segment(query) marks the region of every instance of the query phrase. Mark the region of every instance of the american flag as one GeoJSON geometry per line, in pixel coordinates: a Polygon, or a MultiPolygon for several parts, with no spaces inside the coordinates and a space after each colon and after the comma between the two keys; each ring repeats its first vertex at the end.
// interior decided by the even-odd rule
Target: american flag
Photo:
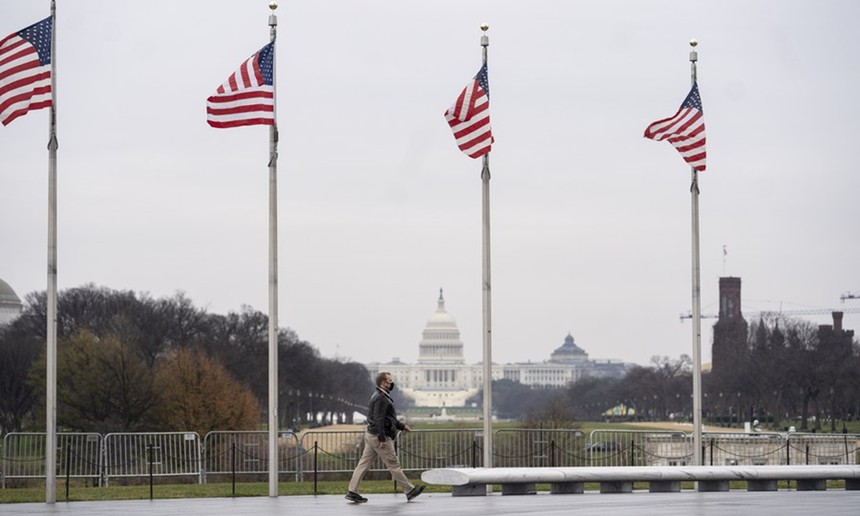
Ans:
{"type": "Polygon", "coordinates": [[[678,111],[674,116],[656,121],[647,127],[644,134],[645,137],[656,141],[668,140],[678,151],[686,162],[697,171],[704,171],[706,167],[706,148],[705,125],[703,117],[702,103],[697,83],[694,83],[690,91],[678,111]]]}
{"type": "Polygon", "coordinates": [[[453,132],[454,137],[460,150],[472,158],[477,158],[489,153],[494,139],[491,132],[489,112],[489,91],[487,66],[485,62],[478,73],[457,98],[453,105],[445,113],[445,117],[453,132]]]}
{"type": "Polygon", "coordinates": [[[52,106],[51,65],[51,43],[53,19],[49,17],[9,36],[0,41],[0,119],[4,126],[30,111],[52,106]]]}
{"type": "Polygon", "coordinates": [[[207,121],[210,126],[218,128],[226,128],[250,125],[274,125],[274,95],[273,72],[274,43],[270,43],[249,58],[216,90],[216,94],[207,98],[207,121]]]}

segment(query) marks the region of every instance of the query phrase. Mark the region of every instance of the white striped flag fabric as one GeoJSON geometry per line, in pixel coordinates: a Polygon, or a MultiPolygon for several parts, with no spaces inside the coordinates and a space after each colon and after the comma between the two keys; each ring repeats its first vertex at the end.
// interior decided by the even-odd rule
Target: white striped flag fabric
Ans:
{"type": "Polygon", "coordinates": [[[686,162],[697,171],[706,171],[706,140],[702,104],[697,83],[694,83],[689,93],[676,114],[671,117],[655,121],[645,129],[644,137],[657,141],[667,140],[676,148],[686,162]]]}
{"type": "Polygon", "coordinates": [[[494,139],[491,132],[489,110],[489,91],[487,65],[485,62],[479,72],[460,94],[454,103],[445,113],[445,117],[453,132],[454,137],[460,150],[472,158],[477,158],[489,153],[494,139]]]}
{"type": "Polygon", "coordinates": [[[0,119],[4,126],[28,112],[52,106],[51,65],[51,44],[53,20],[49,17],[8,36],[0,41],[0,119]]]}
{"type": "Polygon", "coordinates": [[[218,128],[227,128],[251,125],[274,125],[274,106],[275,100],[273,78],[274,43],[270,43],[249,58],[216,90],[216,94],[207,98],[207,121],[210,126],[218,128]]]}

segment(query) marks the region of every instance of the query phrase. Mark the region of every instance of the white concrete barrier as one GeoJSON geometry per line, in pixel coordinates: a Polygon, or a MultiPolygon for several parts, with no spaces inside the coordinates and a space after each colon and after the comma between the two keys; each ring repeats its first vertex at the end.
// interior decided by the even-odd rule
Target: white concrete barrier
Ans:
{"type": "Polygon", "coordinates": [[[698,481],[698,491],[729,491],[729,481],[746,481],[748,491],[771,491],[777,489],[777,481],[796,481],[798,490],[826,490],[826,480],[844,480],[847,490],[860,490],[860,466],[836,465],[799,465],[795,466],[681,466],[625,467],[499,468],[444,468],[425,471],[420,478],[428,484],[451,485],[454,496],[486,495],[486,485],[502,485],[502,494],[529,494],[535,491],[534,486],[538,483],[550,483],[552,493],[581,493],[585,482],[599,483],[601,493],[632,492],[633,482],[648,482],[651,492],[669,492],[680,491],[680,481],[698,481]]]}

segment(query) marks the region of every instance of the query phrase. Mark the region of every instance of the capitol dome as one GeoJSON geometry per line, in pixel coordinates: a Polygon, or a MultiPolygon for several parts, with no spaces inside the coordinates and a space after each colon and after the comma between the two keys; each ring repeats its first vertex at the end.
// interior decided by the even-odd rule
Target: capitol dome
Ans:
{"type": "Polygon", "coordinates": [[[4,280],[0,279],[0,325],[4,325],[9,323],[19,317],[22,311],[22,304],[20,299],[11,287],[4,280]]]}
{"type": "Polygon", "coordinates": [[[441,288],[440,290],[440,295],[436,312],[433,313],[426,324],[426,328],[445,329],[452,329],[459,332],[455,319],[446,310],[441,288]]]}
{"type": "Polygon", "coordinates": [[[463,344],[460,338],[460,333],[455,319],[446,311],[442,288],[440,289],[439,298],[437,302],[437,309],[428,320],[422,334],[422,339],[419,345],[419,363],[464,363],[463,344]]]}

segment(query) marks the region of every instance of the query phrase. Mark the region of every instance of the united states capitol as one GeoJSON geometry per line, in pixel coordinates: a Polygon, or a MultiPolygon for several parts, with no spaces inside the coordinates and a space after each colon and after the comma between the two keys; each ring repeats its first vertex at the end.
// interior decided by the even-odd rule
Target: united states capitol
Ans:
{"type": "MultiPolygon", "coordinates": [[[[443,292],[440,288],[436,310],[429,318],[422,332],[416,364],[403,363],[397,356],[387,363],[376,362],[365,364],[372,378],[380,371],[391,372],[399,391],[417,407],[445,409],[441,411],[430,411],[434,415],[449,415],[447,409],[452,409],[451,414],[464,414],[463,408],[470,409],[470,399],[479,393],[483,384],[483,367],[481,363],[467,364],[464,358],[464,347],[455,318],[447,312],[443,292]]],[[[492,379],[514,381],[536,388],[548,388],[563,387],[584,377],[623,377],[629,365],[620,360],[612,359],[590,359],[588,353],[576,343],[574,337],[568,332],[562,345],[555,349],[547,360],[526,363],[492,364],[492,379]]]]}

